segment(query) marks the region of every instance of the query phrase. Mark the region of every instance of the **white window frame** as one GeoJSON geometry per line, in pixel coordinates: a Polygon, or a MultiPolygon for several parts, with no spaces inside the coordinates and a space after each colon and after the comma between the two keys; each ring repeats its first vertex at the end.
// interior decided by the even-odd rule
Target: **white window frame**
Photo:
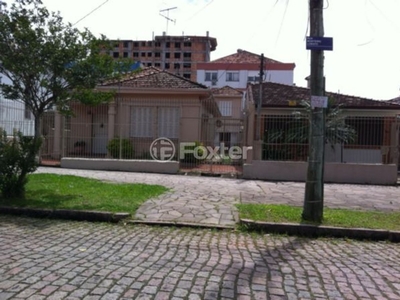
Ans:
{"type": "Polygon", "coordinates": [[[224,117],[228,116],[232,116],[232,108],[233,104],[232,101],[218,101],[218,106],[222,116],[224,117]]]}
{"type": "Polygon", "coordinates": [[[218,79],[218,72],[205,72],[205,79],[204,81],[214,82],[215,80],[215,83],[218,79]]]}
{"type": "Polygon", "coordinates": [[[158,107],[157,114],[158,112],[158,137],[164,137],[172,139],[178,139],[180,135],[180,107],[158,107]]]}
{"type": "Polygon", "coordinates": [[[226,75],[226,81],[229,82],[239,82],[239,72],[227,72],[226,75]]]}
{"type": "Polygon", "coordinates": [[[147,138],[153,138],[154,111],[154,107],[150,107],[132,106],[131,108],[130,137],[147,138]]]}

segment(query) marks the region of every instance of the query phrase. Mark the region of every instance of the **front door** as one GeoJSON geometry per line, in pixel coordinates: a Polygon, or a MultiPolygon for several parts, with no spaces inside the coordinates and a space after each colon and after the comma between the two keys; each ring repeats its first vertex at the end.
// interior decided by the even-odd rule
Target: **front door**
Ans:
{"type": "Polygon", "coordinates": [[[108,131],[108,121],[107,114],[94,114],[93,117],[93,137],[92,150],[93,154],[107,154],[108,131]]]}

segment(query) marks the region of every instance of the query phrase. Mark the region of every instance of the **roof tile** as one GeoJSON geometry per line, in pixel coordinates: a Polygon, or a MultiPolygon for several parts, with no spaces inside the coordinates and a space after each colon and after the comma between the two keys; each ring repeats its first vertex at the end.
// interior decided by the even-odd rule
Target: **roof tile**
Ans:
{"type": "Polygon", "coordinates": [[[107,82],[102,84],[102,86],[119,86],[124,87],[147,88],[152,88],[175,89],[207,89],[207,86],[198,83],[185,78],[154,67],[146,67],[139,71],[130,73],[124,76],[118,81],[107,82]]]}
{"type": "MultiPolygon", "coordinates": [[[[262,107],[277,107],[300,106],[300,101],[310,99],[310,89],[307,88],[270,82],[265,82],[262,84],[263,90],[263,98],[262,107]]],[[[394,104],[387,101],[382,101],[359,97],[329,92],[327,92],[326,96],[333,100],[333,106],[340,105],[346,108],[377,108],[396,109],[400,109],[400,105],[394,104]]],[[[253,96],[253,101],[257,104],[259,97],[259,84],[249,84],[250,91],[253,96]]]]}
{"type": "MultiPolygon", "coordinates": [[[[236,53],[217,59],[210,62],[208,63],[250,63],[259,64],[261,56],[257,54],[240,49],[238,49],[236,53]]],[[[283,63],[266,57],[264,57],[264,60],[266,64],[275,63],[283,63]]]]}

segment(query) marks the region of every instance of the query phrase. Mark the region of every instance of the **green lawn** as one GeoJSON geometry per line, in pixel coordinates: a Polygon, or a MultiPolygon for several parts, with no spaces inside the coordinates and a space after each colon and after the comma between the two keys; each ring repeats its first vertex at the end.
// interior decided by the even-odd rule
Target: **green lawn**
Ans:
{"type": "MultiPolygon", "coordinates": [[[[386,212],[364,211],[357,210],[335,209],[324,208],[324,218],[321,225],[340,227],[380,229],[393,230],[400,231],[400,212],[386,212]]],[[[240,218],[260,221],[282,223],[306,223],[301,221],[302,207],[295,207],[286,205],[242,204],[237,205],[240,214],[240,218]]]]}
{"type": "Polygon", "coordinates": [[[162,186],[157,185],[135,184],[120,184],[108,183],[93,179],[67,175],[41,174],[29,174],[29,181],[26,187],[26,194],[25,199],[14,199],[8,200],[0,198],[0,205],[23,207],[59,209],[89,210],[98,211],[121,212],[127,212],[133,214],[140,205],[148,199],[159,195],[169,190],[162,186]]]}

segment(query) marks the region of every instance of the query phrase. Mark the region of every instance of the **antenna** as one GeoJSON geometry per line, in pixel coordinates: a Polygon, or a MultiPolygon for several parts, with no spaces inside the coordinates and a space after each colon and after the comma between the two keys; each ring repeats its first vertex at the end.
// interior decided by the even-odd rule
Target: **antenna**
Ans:
{"type": "Polygon", "coordinates": [[[164,9],[159,11],[161,16],[165,18],[167,20],[166,31],[167,34],[168,30],[168,23],[169,21],[174,22],[175,25],[176,22],[177,21],[170,18],[169,17],[169,11],[172,10],[177,9],[177,7],[172,7],[170,8],[164,9]],[[167,15],[163,15],[162,12],[167,12],[167,15]]]}

